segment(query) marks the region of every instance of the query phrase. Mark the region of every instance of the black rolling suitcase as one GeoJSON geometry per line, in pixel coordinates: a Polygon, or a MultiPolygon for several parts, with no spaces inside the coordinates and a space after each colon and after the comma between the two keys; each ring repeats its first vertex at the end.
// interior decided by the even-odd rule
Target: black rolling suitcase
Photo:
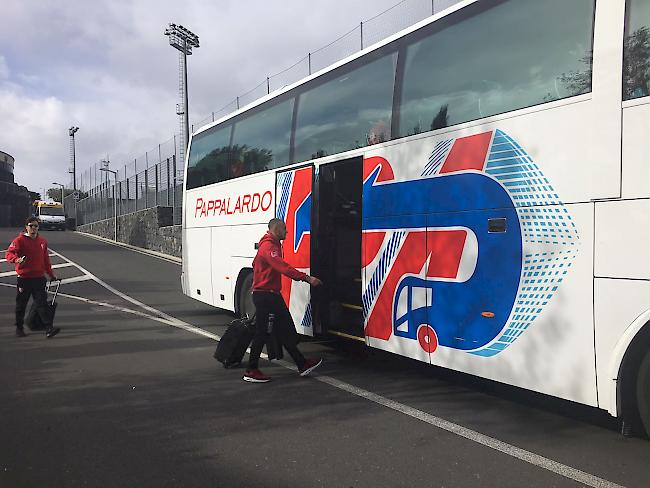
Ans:
{"type": "MultiPolygon", "coordinates": [[[[28,311],[25,321],[30,330],[35,331],[45,330],[45,326],[37,310],[36,303],[32,299],[31,305],[28,311]]],[[[56,302],[56,297],[58,293],[61,281],[58,279],[52,300],[47,300],[47,305],[46,310],[49,315],[51,323],[53,323],[57,305],[56,302]]],[[[49,292],[51,282],[47,282],[46,292],[49,292]]]]}
{"type": "Polygon", "coordinates": [[[232,368],[241,364],[245,353],[251,342],[255,333],[255,318],[250,318],[235,319],[230,325],[219,342],[214,354],[214,358],[221,362],[225,368],[232,368]]]}

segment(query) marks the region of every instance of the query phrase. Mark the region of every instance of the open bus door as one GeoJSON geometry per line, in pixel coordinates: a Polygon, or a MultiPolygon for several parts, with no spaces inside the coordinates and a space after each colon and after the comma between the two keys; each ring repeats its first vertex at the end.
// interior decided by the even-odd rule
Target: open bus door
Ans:
{"type": "MultiPolygon", "coordinates": [[[[287,235],[282,244],[283,253],[285,261],[295,268],[311,275],[311,255],[312,193],[314,173],[313,165],[276,172],[276,217],[285,221],[287,229],[287,235]]],[[[294,281],[282,275],[282,294],[292,316],[297,332],[304,335],[314,336],[314,329],[312,315],[311,292],[309,283],[294,281]]]]}
{"type": "Polygon", "coordinates": [[[363,157],[357,157],[324,164],[318,167],[314,192],[312,259],[313,275],[321,279],[325,285],[314,290],[314,314],[320,328],[317,332],[326,333],[364,342],[362,295],[361,224],[362,220],[361,209],[363,164],[363,157]]]}

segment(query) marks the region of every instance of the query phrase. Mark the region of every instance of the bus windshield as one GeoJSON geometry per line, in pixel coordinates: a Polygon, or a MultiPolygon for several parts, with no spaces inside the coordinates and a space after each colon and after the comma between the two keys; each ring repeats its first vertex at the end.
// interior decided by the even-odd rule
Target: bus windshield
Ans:
{"type": "Polygon", "coordinates": [[[60,207],[40,207],[39,210],[39,215],[54,216],[64,216],[64,209],[60,207]]]}

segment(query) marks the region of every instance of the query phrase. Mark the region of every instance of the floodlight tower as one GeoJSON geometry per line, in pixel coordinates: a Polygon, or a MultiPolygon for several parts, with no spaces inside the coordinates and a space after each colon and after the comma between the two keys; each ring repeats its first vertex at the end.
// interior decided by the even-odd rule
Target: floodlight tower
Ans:
{"type": "Polygon", "coordinates": [[[70,144],[70,150],[71,168],[69,169],[69,173],[72,173],[73,177],[72,184],[73,182],[73,190],[76,191],[76,174],[75,151],[75,134],[80,128],[73,126],[69,128],[70,144]]]}
{"type": "Polygon", "coordinates": [[[184,155],[189,141],[188,89],[187,91],[187,56],[192,54],[192,48],[199,48],[199,40],[198,36],[181,25],[170,23],[164,34],[169,37],[169,44],[180,52],[179,61],[179,75],[182,74],[179,78],[179,89],[182,99],[182,110],[177,108],[177,114],[182,117],[181,119],[184,130],[183,133],[184,140],[181,146],[183,150],[184,155]]]}

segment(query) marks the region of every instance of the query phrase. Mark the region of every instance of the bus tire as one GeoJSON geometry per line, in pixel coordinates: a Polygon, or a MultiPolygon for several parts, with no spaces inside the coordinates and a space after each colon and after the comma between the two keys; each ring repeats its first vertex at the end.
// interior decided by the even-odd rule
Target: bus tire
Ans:
{"type": "Polygon", "coordinates": [[[252,299],[252,294],[253,272],[248,272],[241,280],[238,299],[239,309],[239,317],[252,317],[255,313],[255,306],[252,299]]]}
{"type": "Polygon", "coordinates": [[[636,379],[636,399],[637,411],[645,431],[646,435],[650,436],[650,348],[645,353],[639,364],[638,373],[636,379]]]}

